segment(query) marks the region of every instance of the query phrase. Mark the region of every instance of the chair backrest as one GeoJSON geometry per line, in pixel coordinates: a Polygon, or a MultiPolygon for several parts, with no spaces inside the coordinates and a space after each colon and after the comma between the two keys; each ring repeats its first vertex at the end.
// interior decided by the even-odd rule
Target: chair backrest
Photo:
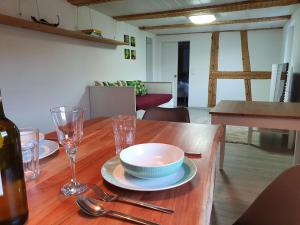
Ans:
{"type": "Polygon", "coordinates": [[[272,70],[270,88],[269,101],[272,102],[283,102],[284,98],[286,85],[287,81],[287,77],[286,75],[284,80],[281,80],[282,75],[288,71],[288,63],[282,63],[280,64],[272,64],[272,70]]]}
{"type": "Polygon", "coordinates": [[[300,205],[300,181],[299,177],[300,171],[300,165],[293,167],[284,172],[271,183],[258,197],[246,211],[233,225],[300,225],[300,215],[299,211],[300,205]]]}
{"type": "Polygon", "coordinates": [[[189,113],[187,109],[183,107],[173,108],[168,108],[152,107],[146,111],[142,119],[145,120],[155,120],[162,121],[181,122],[190,123],[189,113]]]}

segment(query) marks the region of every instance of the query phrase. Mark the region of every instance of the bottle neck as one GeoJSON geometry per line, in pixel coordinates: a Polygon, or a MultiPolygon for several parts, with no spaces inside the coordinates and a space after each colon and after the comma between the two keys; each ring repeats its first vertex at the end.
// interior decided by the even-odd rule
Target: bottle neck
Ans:
{"type": "Polygon", "coordinates": [[[5,118],[5,116],[2,102],[1,89],[0,91],[0,118],[5,118]]]}

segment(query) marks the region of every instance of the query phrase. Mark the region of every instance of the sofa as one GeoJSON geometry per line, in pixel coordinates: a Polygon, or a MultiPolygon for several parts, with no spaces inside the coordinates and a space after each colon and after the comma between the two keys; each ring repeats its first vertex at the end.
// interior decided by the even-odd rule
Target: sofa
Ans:
{"type": "Polygon", "coordinates": [[[147,94],[143,96],[136,96],[134,87],[99,86],[89,86],[90,110],[90,118],[94,118],[104,116],[113,116],[121,114],[131,115],[135,115],[140,119],[143,114],[144,110],[154,106],[169,107],[174,107],[173,103],[172,94],[172,82],[143,82],[147,89],[147,94]]]}

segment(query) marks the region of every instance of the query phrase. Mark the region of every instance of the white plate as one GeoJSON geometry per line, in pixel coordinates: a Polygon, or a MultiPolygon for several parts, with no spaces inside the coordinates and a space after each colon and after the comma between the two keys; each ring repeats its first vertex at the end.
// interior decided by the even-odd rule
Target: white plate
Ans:
{"type": "Polygon", "coordinates": [[[138,191],[156,191],[170,189],[184,184],[191,180],[196,174],[197,168],[193,162],[193,161],[185,157],[184,162],[180,169],[175,173],[161,178],[145,179],[141,179],[130,175],[125,172],[120,162],[119,157],[116,156],[106,162],[102,167],[101,172],[103,179],[112,184],[121,188],[138,191]]]}
{"type": "Polygon", "coordinates": [[[55,153],[59,148],[59,144],[56,142],[48,140],[41,140],[39,143],[39,159],[42,159],[51,155],[55,153]]]}

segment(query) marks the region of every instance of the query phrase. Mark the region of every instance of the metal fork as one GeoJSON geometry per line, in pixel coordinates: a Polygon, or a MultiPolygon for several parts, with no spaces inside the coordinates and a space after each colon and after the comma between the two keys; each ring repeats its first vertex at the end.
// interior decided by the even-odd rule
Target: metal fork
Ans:
{"type": "Polygon", "coordinates": [[[160,206],[154,205],[150,203],[138,201],[117,195],[111,195],[105,192],[100,188],[96,185],[94,185],[93,188],[93,190],[99,199],[103,201],[109,202],[116,201],[125,202],[148,208],[166,213],[170,214],[175,212],[173,210],[166,208],[160,206]]]}

